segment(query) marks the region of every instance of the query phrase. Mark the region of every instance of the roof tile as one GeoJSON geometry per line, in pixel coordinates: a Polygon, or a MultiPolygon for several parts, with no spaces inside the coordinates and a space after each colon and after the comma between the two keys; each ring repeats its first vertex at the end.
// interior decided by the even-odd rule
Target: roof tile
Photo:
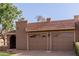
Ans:
{"type": "Polygon", "coordinates": [[[76,22],[72,19],[70,20],[66,20],[56,21],[46,22],[42,22],[30,23],[27,24],[26,31],[36,31],[49,30],[53,30],[66,29],[75,29],[75,23],[73,22],[76,22]]]}

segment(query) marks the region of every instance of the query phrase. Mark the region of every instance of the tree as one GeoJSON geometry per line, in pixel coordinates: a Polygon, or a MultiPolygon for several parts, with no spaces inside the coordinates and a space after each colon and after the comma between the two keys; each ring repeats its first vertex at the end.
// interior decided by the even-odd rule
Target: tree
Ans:
{"type": "MultiPolygon", "coordinates": [[[[4,41],[5,42],[5,37],[4,37],[7,32],[13,29],[13,22],[14,20],[19,18],[21,15],[22,11],[18,9],[17,8],[17,7],[10,3],[11,4],[7,3],[0,3],[0,24],[2,24],[2,28],[0,34],[2,38],[4,41]]],[[[3,44],[5,45],[5,43],[3,44]]]]}

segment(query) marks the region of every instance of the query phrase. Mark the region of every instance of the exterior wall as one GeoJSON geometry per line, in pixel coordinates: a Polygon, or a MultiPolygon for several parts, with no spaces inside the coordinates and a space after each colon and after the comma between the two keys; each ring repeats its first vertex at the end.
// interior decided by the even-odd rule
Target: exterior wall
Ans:
{"type": "Polygon", "coordinates": [[[19,21],[21,22],[17,22],[16,25],[16,49],[23,49],[27,50],[27,48],[30,50],[51,50],[49,49],[54,50],[73,50],[73,45],[72,45],[74,41],[74,30],[69,30],[63,31],[65,30],[59,31],[52,31],[51,34],[51,38],[49,34],[51,32],[34,32],[28,33],[28,36],[27,34],[25,30],[25,29],[27,26],[27,22],[23,21],[19,21]],[[34,37],[30,37],[33,35],[37,35],[34,37]],[[44,34],[44,38],[43,36],[44,34]],[[28,44],[27,42],[28,40],[28,44]],[[50,43],[51,41],[51,45],[50,43]]]}
{"type": "Polygon", "coordinates": [[[79,22],[76,22],[75,25],[76,29],[75,30],[75,37],[76,41],[78,41],[79,43],[79,22]]]}
{"type": "Polygon", "coordinates": [[[74,16],[75,24],[75,41],[78,41],[79,43],[79,15],[75,15],[77,16],[74,16]]]}
{"type": "Polygon", "coordinates": [[[10,36],[12,35],[7,35],[7,40],[8,50],[10,47],[10,36]]]}
{"type": "MultiPolygon", "coordinates": [[[[74,30],[67,30],[57,31],[53,31],[39,32],[29,32],[27,36],[27,31],[26,33],[25,29],[27,26],[27,22],[23,21],[19,22],[17,22],[16,25],[16,49],[20,49],[24,50],[22,49],[27,50],[27,49],[30,50],[73,50],[74,35],[74,30]]],[[[10,39],[10,36],[7,37],[10,39]]],[[[10,41],[9,39],[8,42],[10,41]]]]}
{"type": "Polygon", "coordinates": [[[19,21],[17,22],[16,23],[16,49],[27,49],[27,34],[25,30],[25,29],[27,26],[27,21],[19,21]]]}
{"type": "Polygon", "coordinates": [[[52,33],[52,50],[73,50],[73,46],[74,38],[74,31],[55,31],[53,32],[52,33]]]}

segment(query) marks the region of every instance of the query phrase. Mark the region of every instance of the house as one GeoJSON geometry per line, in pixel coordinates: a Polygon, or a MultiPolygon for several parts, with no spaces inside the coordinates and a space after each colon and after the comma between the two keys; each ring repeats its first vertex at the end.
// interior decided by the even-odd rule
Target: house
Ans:
{"type": "Polygon", "coordinates": [[[27,21],[20,21],[16,22],[16,32],[15,30],[8,33],[7,35],[8,39],[7,38],[8,43],[8,47],[9,49],[13,49],[28,50],[53,50],[60,51],[58,50],[62,51],[60,50],[64,51],[68,51],[73,50],[73,42],[78,41],[79,41],[79,35],[78,37],[79,33],[79,16],[77,15],[72,19],[64,20],[54,21],[52,20],[51,22],[51,18],[47,18],[47,21],[43,22],[28,23],[27,21]]]}
{"type": "Polygon", "coordinates": [[[0,46],[3,46],[4,44],[4,43],[3,39],[0,39],[0,46]]]}
{"type": "MultiPolygon", "coordinates": [[[[4,41],[0,33],[0,47],[4,46],[4,41]]],[[[7,40],[5,36],[5,47],[7,44],[7,40]]]]}

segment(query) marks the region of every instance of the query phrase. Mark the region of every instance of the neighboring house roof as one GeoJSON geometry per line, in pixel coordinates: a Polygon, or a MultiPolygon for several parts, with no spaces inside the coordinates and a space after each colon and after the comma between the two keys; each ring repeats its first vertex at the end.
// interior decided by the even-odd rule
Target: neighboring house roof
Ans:
{"type": "Polygon", "coordinates": [[[60,30],[64,29],[62,30],[69,29],[75,29],[75,23],[74,19],[69,19],[71,20],[67,20],[55,21],[45,22],[41,22],[31,23],[27,24],[26,31],[39,31],[52,30],[60,30]]]}

